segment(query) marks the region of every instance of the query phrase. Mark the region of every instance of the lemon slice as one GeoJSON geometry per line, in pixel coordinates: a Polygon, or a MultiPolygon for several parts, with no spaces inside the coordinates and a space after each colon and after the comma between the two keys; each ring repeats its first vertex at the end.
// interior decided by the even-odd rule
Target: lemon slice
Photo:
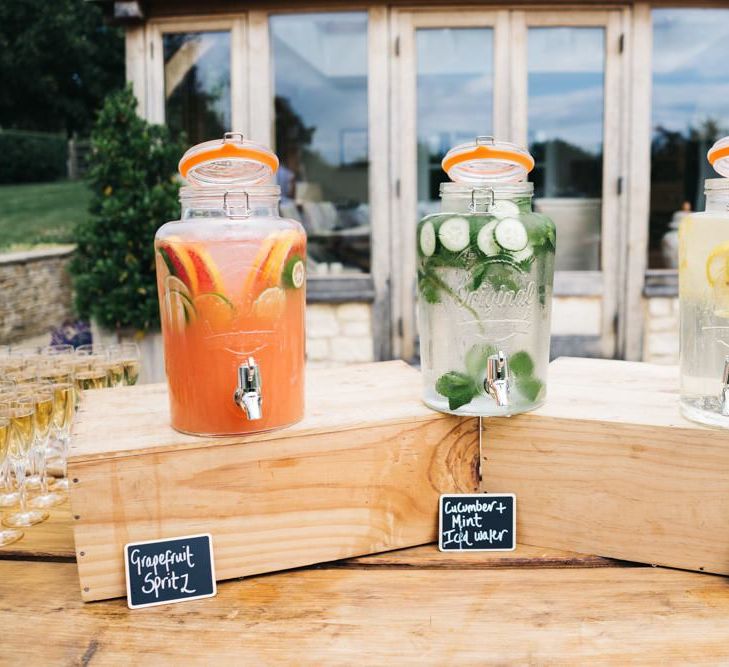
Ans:
{"type": "Polygon", "coordinates": [[[720,283],[724,285],[729,284],[729,243],[724,243],[714,248],[707,259],[706,266],[706,274],[709,284],[713,287],[720,283]]]}
{"type": "Polygon", "coordinates": [[[283,314],[286,298],[284,289],[277,287],[271,287],[262,292],[253,303],[253,312],[256,317],[260,317],[266,319],[277,319],[283,314]]]}

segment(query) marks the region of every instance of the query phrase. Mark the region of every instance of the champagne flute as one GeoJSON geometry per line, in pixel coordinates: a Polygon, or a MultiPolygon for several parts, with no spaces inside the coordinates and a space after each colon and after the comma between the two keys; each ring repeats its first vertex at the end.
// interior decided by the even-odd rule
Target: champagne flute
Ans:
{"type": "MultiPolygon", "coordinates": [[[[16,392],[20,393],[26,390],[31,385],[38,382],[37,365],[37,360],[34,356],[31,361],[29,357],[24,367],[19,371],[7,375],[16,385],[16,392]]],[[[36,489],[40,487],[40,476],[36,458],[32,453],[28,460],[27,469],[27,477],[25,480],[26,489],[36,489]]]]}
{"type": "Polygon", "coordinates": [[[48,512],[28,508],[26,489],[26,472],[30,451],[35,439],[35,421],[36,401],[33,397],[26,395],[21,395],[9,402],[10,439],[8,447],[8,455],[15,471],[16,482],[19,488],[20,498],[20,509],[5,516],[2,524],[10,528],[30,527],[46,520],[49,516],[48,512]]]}
{"type": "MultiPolygon", "coordinates": [[[[0,508],[9,508],[17,506],[20,498],[19,493],[13,489],[10,461],[8,457],[5,455],[0,458],[0,508]]],[[[14,382],[9,380],[0,380],[0,403],[4,404],[15,397],[17,388],[14,382]]],[[[7,441],[4,449],[7,449],[7,441]]]]}
{"type": "MultiPolygon", "coordinates": [[[[10,418],[9,403],[0,404],[0,464],[4,465],[7,458],[10,424],[10,418]]],[[[0,529],[0,547],[9,545],[21,539],[24,535],[23,531],[13,528],[11,529],[0,529]]]]}
{"type": "Polygon", "coordinates": [[[58,505],[65,501],[65,495],[58,493],[51,493],[48,488],[47,467],[48,445],[50,439],[55,405],[55,394],[52,383],[39,383],[28,387],[36,404],[34,419],[35,435],[35,441],[31,454],[35,456],[37,469],[39,473],[39,483],[40,493],[30,500],[29,505],[37,509],[43,509],[58,505]]]}
{"type": "Polygon", "coordinates": [[[131,386],[136,384],[139,377],[141,362],[141,356],[139,347],[136,343],[130,342],[126,342],[109,348],[109,353],[111,358],[119,360],[123,366],[124,374],[124,379],[123,384],[127,386],[131,386]]]}
{"type": "Polygon", "coordinates": [[[68,490],[67,466],[68,450],[71,428],[76,411],[75,406],[74,384],[65,382],[52,384],[54,393],[52,422],[54,435],[61,444],[61,450],[62,478],[56,481],[53,490],[68,490]]]}

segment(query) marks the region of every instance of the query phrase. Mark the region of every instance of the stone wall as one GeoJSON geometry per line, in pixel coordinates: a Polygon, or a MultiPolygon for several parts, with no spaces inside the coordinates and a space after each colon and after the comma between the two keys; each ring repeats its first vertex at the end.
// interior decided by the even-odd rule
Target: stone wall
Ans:
{"type": "Polygon", "coordinates": [[[310,367],[333,366],[348,363],[361,363],[373,361],[374,348],[372,326],[372,309],[369,303],[344,303],[338,304],[314,303],[307,306],[307,361],[310,367]]]}
{"type": "Polygon", "coordinates": [[[70,278],[66,270],[75,246],[66,245],[20,252],[0,254],[0,344],[14,343],[45,334],[72,315],[72,295],[70,278]]]}

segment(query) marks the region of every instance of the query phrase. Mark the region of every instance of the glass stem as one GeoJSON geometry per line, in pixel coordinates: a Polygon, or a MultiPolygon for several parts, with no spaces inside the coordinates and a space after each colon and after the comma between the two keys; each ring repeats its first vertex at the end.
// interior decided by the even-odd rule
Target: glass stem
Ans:
{"type": "Polygon", "coordinates": [[[48,493],[47,470],[47,450],[48,436],[39,443],[38,451],[37,464],[40,477],[40,484],[41,488],[40,491],[41,495],[45,495],[48,493]]]}
{"type": "Polygon", "coordinates": [[[67,464],[70,436],[63,433],[60,438],[61,439],[62,449],[61,459],[62,469],[62,478],[67,478],[67,464]]]}
{"type": "Polygon", "coordinates": [[[21,514],[27,512],[26,486],[25,481],[26,470],[25,459],[15,462],[15,474],[19,492],[20,510],[21,514]]]}

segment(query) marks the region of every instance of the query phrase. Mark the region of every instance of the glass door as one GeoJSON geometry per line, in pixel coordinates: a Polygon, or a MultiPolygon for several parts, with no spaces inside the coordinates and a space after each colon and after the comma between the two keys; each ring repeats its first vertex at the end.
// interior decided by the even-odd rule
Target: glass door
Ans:
{"type": "Polygon", "coordinates": [[[514,140],[527,146],[537,162],[530,178],[535,184],[534,207],[553,219],[557,227],[557,245],[552,355],[613,357],[616,351],[617,305],[619,289],[619,249],[621,174],[621,155],[619,129],[622,102],[619,81],[622,45],[621,12],[617,11],[512,12],[512,41],[515,50],[512,60],[512,128],[514,140]]]}
{"type": "Polygon", "coordinates": [[[401,222],[395,226],[393,244],[400,269],[392,278],[400,283],[394,293],[399,296],[393,306],[400,334],[394,344],[396,354],[408,360],[417,358],[417,331],[414,312],[415,229],[418,218],[439,209],[439,183],[449,180],[441,168],[441,161],[449,147],[482,135],[505,134],[508,87],[507,51],[497,45],[506,37],[508,12],[435,12],[395,12],[396,46],[396,88],[401,93],[395,96],[396,120],[393,126],[398,129],[393,137],[393,157],[399,177],[396,187],[400,195],[392,218],[401,222]]]}

